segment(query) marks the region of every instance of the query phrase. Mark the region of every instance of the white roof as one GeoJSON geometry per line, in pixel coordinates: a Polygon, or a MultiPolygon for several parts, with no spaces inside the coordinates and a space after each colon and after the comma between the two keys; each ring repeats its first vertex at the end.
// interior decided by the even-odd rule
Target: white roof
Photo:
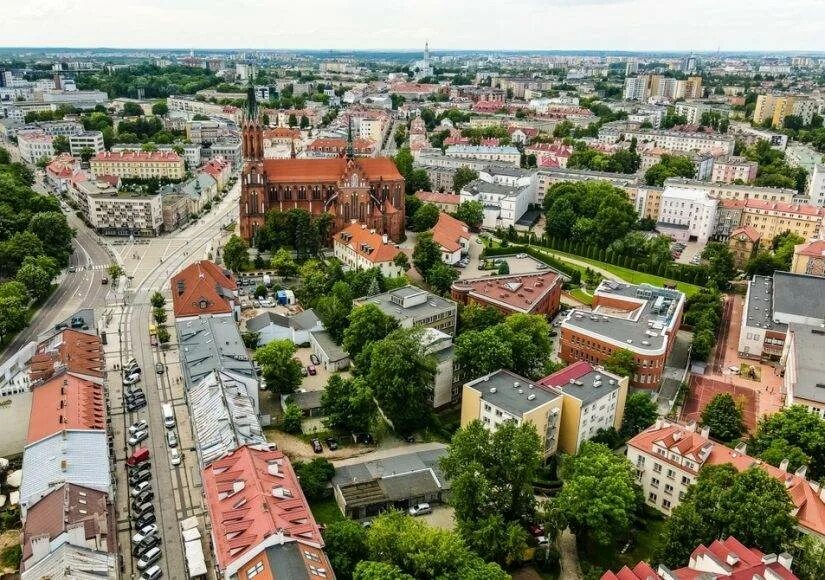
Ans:
{"type": "Polygon", "coordinates": [[[23,458],[23,473],[20,491],[22,505],[30,507],[55,487],[66,482],[110,493],[112,483],[111,478],[107,435],[105,431],[80,430],[67,430],[31,444],[25,448],[23,458]]]}
{"type": "Polygon", "coordinates": [[[184,542],[184,546],[187,566],[189,573],[189,577],[193,578],[207,574],[207,570],[201,542],[199,538],[196,540],[188,541],[184,542]]]}
{"type": "Polygon", "coordinates": [[[116,561],[116,555],[105,552],[96,551],[83,547],[79,547],[68,543],[64,543],[57,547],[44,558],[28,568],[22,573],[21,580],[39,580],[43,578],[69,578],[73,580],[99,580],[103,578],[117,578],[116,561]]]}

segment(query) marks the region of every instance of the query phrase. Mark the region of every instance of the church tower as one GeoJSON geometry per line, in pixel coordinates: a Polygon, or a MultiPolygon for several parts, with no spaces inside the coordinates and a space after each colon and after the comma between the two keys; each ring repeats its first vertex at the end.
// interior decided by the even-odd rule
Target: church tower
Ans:
{"type": "Polygon", "coordinates": [[[267,207],[266,190],[265,191],[266,177],[264,167],[263,129],[257,105],[254,85],[250,82],[247,88],[247,100],[242,123],[242,152],[244,160],[239,211],[240,231],[241,237],[250,244],[254,244],[256,232],[262,227],[267,207]]]}

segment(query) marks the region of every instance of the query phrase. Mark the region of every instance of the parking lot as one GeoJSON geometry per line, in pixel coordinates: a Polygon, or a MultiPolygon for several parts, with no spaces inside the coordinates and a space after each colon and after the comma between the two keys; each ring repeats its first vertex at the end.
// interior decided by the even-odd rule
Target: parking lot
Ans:
{"type": "Polygon", "coordinates": [[[675,258],[676,263],[689,264],[694,264],[698,263],[700,254],[704,248],[704,245],[694,241],[695,242],[683,242],[684,247],[681,252],[681,255],[675,258]]]}
{"type": "MultiPolygon", "coordinates": [[[[535,272],[547,268],[545,264],[525,254],[519,254],[517,255],[492,258],[501,262],[506,262],[508,266],[510,274],[523,274],[535,272]]],[[[470,261],[467,267],[459,270],[459,279],[467,279],[498,275],[497,269],[483,270],[478,268],[482,263],[479,257],[483,246],[471,242],[470,261]]]]}

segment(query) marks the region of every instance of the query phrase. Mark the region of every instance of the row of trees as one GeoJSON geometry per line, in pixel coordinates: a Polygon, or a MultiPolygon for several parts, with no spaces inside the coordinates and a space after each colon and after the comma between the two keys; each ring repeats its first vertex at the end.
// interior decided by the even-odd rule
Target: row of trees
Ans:
{"type": "Polygon", "coordinates": [[[600,151],[588,147],[582,142],[575,142],[574,151],[568,160],[567,167],[572,168],[631,174],[636,172],[641,164],[641,157],[636,150],[636,141],[634,137],[628,149],[621,149],[612,154],[606,154],[600,151]]]}
{"type": "Polygon", "coordinates": [[[176,94],[190,94],[216,85],[220,82],[213,72],[206,69],[181,66],[171,66],[162,68],[149,64],[142,64],[131,67],[112,71],[107,69],[90,73],[80,73],[77,77],[78,90],[100,90],[106,92],[110,98],[121,97],[137,98],[140,90],[144,98],[163,98],[176,94]]]}
{"type": "Polygon", "coordinates": [[[687,299],[683,319],[683,323],[693,328],[693,342],[691,357],[695,360],[706,361],[713,349],[722,318],[724,303],[724,298],[717,290],[703,289],[687,299]]]}

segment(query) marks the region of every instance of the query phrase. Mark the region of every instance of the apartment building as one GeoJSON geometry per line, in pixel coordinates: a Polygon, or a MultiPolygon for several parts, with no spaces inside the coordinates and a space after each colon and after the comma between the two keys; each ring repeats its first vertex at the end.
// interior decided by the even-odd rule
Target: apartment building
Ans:
{"type": "Polygon", "coordinates": [[[455,336],[457,321],[457,303],[412,285],[408,285],[382,294],[355,299],[352,305],[357,306],[369,303],[375,304],[383,313],[395,319],[402,328],[410,328],[414,326],[421,326],[434,328],[452,336],[455,336]]]}
{"type": "Polygon", "coordinates": [[[816,240],[795,246],[792,264],[791,268],[791,272],[799,274],[808,274],[818,276],[825,276],[825,240],[816,240]]]}
{"type": "Polygon", "coordinates": [[[737,181],[747,184],[752,183],[756,178],[758,170],[758,163],[751,161],[744,157],[738,156],[728,156],[714,160],[711,175],[711,181],[715,182],[730,183],[737,181]]]}
{"type": "Polygon", "coordinates": [[[809,179],[807,193],[811,203],[818,206],[825,206],[825,164],[817,163],[813,166],[809,179]]]}
{"type": "Polygon", "coordinates": [[[193,143],[201,144],[205,142],[211,143],[218,140],[221,135],[221,124],[215,121],[188,121],[186,124],[186,137],[193,143]]]}
{"type": "Polygon", "coordinates": [[[81,133],[69,136],[70,153],[74,156],[79,156],[86,150],[90,150],[94,155],[105,151],[105,146],[102,131],[84,131],[81,133]]]}
{"type": "Polygon", "coordinates": [[[106,235],[129,236],[154,236],[161,233],[163,225],[163,219],[162,200],[160,195],[153,195],[133,194],[122,191],[108,192],[102,191],[96,194],[89,195],[87,199],[88,207],[88,219],[94,229],[99,233],[106,235]]]}
{"type": "Polygon", "coordinates": [[[712,198],[704,191],[672,186],[666,186],[662,194],[659,215],[657,221],[657,229],[664,235],[668,235],[678,241],[697,241],[701,244],[706,244],[710,237],[714,234],[717,217],[718,200],[712,198]]]}
{"type": "Polygon", "coordinates": [[[537,187],[538,179],[537,174],[517,168],[510,168],[503,166],[488,166],[479,172],[479,178],[465,185],[460,192],[461,201],[480,201],[484,207],[483,227],[492,229],[513,227],[522,217],[532,203],[538,203],[537,196],[537,187]]]}
{"type": "Polygon", "coordinates": [[[815,101],[799,95],[783,95],[761,94],[757,98],[753,115],[753,119],[756,124],[764,124],[767,120],[771,120],[771,126],[775,128],[782,128],[786,116],[791,115],[800,116],[804,125],[810,124],[813,116],[819,110],[815,101]]]}
{"type": "Polygon", "coordinates": [[[821,537],[825,534],[825,520],[820,516],[825,510],[825,502],[820,495],[819,483],[808,481],[805,476],[805,466],[794,472],[788,471],[788,461],[784,460],[778,468],[745,454],[748,447],[742,442],[733,449],[709,439],[709,431],[707,427],[698,432],[695,423],[680,425],[660,419],[652,426],[637,435],[628,442],[627,457],[635,470],[637,483],[641,485],[646,504],[669,516],[684,497],[689,486],[696,482],[700,469],[704,466],[730,464],[740,472],[754,467],[761,469],[784,485],[794,505],[798,528],[801,532],[821,537]]]}
{"type": "Polygon", "coordinates": [[[561,291],[564,280],[557,272],[545,271],[525,274],[517,274],[458,280],[451,287],[451,298],[464,305],[476,304],[483,307],[493,307],[506,316],[515,313],[537,314],[552,318],[560,308],[561,291]]]}
{"type": "Polygon", "coordinates": [[[622,422],[628,389],[629,378],[609,373],[602,368],[583,361],[578,361],[559,371],[539,380],[537,384],[562,393],[563,401],[558,449],[565,453],[576,454],[583,442],[592,439],[600,429],[620,428],[622,422]]]}
{"type": "Polygon", "coordinates": [[[518,149],[512,146],[452,145],[446,149],[445,155],[449,157],[457,157],[475,159],[488,162],[505,163],[516,167],[520,166],[521,153],[518,149]]]}
{"type": "Polygon", "coordinates": [[[743,226],[750,226],[759,232],[762,246],[770,245],[776,236],[786,231],[790,231],[808,240],[821,238],[823,217],[825,219],[825,207],[815,206],[807,204],[796,204],[780,202],[772,202],[759,199],[736,200],[729,199],[720,201],[719,212],[714,234],[719,239],[726,239],[733,229],[743,226]]]}
{"type": "Polygon", "coordinates": [[[153,152],[135,151],[123,151],[119,152],[100,152],[90,160],[91,171],[96,175],[113,175],[121,178],[140,179],[163,178],[173,180],[183,179],[185,175],[185,166],[183,158],[173,151],[157,151],[153,152]]]}
{"type": "Polygon", "coordinates": [[[718,113],[723,118],[728,118],[730,113],[730,108],[723,104],[707,102],[680,102],[675,105],[675,110],[676,114],[685,117],[688,125],[697,125],[701,124],[702,116],[706,113],[718,113]]]}
{"type": "Polygon", "coordinates": [[[595,291],[592,311],[575,309],[570,310],[561,324],[560,343],[560,358],[569,363],[581,360],[600,365],[616,350],[628,350],[633,354],[638,366],[636,373],[629,380],[632,388],[655,389],[660,383],[666,360],[672,348],[682,317],[686,295],[676,290],[655,287],[648,284],[632,285],[604,279],[595,291]]]}
{"type": "Polygon", "coordinates": [[[789,323],[817,327],[825,322],[825,313],[822,309],[822,297],[825,293],[825,278],[812,275],[775,271],[772,276],[753,276],[748,285],[740,328],[738,347],[739,356],[753,359],[779,361],[782,355],[785,347],[789,323]]]}
{"type": "Polygon", "coordinates": [[[41,130],[21,130],[17,132],[18,148],[21,159],[27,163],[34,164],[43,159],[51,159],[55,154],[53,143],[54,137],[41,130]]]}
{"type": "Polygon", "coordinates": [[[625,131],[625,139],[630,140],[635,138],[639,144],[650,143],[658,147],[679,152],[719,153],[725,155],[733,154],[736,139],[730,136],[717,133],[693,132],[687,132],[668,130],[640,129],[629,129],[625,131]]]}
{"type": "Polygon", "coordinates": [[[365,224],[354,222],[333,236],[333,249],[335,257],[339,259],[345,268],[356,270],[378,268],[385,277],[396,277],[403,274],[404,270],[395,264],[394,260],[396,256],[402,252],[397,245],[390,240],[386,234],[380,234],[374,229],[368,229],[365,224]]]}
{"type": "Polygon", "coordinates": [[[171,96],[167,98],[167,104],[170,111],[184,113],[190,116],[197,114],[228,120],[236,124],[240,124],[242,117],[242,111],[237,107],[226,105],[221,105],[203,101],[199,101],[193,98],[177,96],[171,96]]]}
{"type": "Polygon", "coordinates": [[[507,370],[499,370],[469,382],[463,386],[461,409],[461,426],[464,427],[473,421],[478,420],[489,430],[494,431],[507,421],[513,421],[518,425],[529,422],[535,427],[542,443],[542,455],[546,458],[556,453],[558,447],[563,409],[563,394],[550,386],[538,386],[536,383],[507,370]]]}
{"type": "Polygon", "coordinates": [[[665,189],[651,186],[640,186],[638,187],[628,187],[626,190],[629,200],[633,205],[639,218],[646,218],[656,220],[658,219],[660,212],[662,195],[665,189]]]}
{"type": "Polygon", "coordinates": [[[671,186],[684,187],[707,192],[710,197],[721,200],[759,200],[775,202],[793,203],[800,195],[795,189],[754,186],[745,184],[706,182],[676,177],[666,179],[664,186],[671,186]]]}
{"type": "Polygon", "coordinates": [[[437,191],[428,192],[422,191],[418,191],[413,195],[424,203],[431,203],[437,206],[442,212],[455,213],[458,207],[461,202],[460,195],[448,193],[441,193],[437,191]]]}

